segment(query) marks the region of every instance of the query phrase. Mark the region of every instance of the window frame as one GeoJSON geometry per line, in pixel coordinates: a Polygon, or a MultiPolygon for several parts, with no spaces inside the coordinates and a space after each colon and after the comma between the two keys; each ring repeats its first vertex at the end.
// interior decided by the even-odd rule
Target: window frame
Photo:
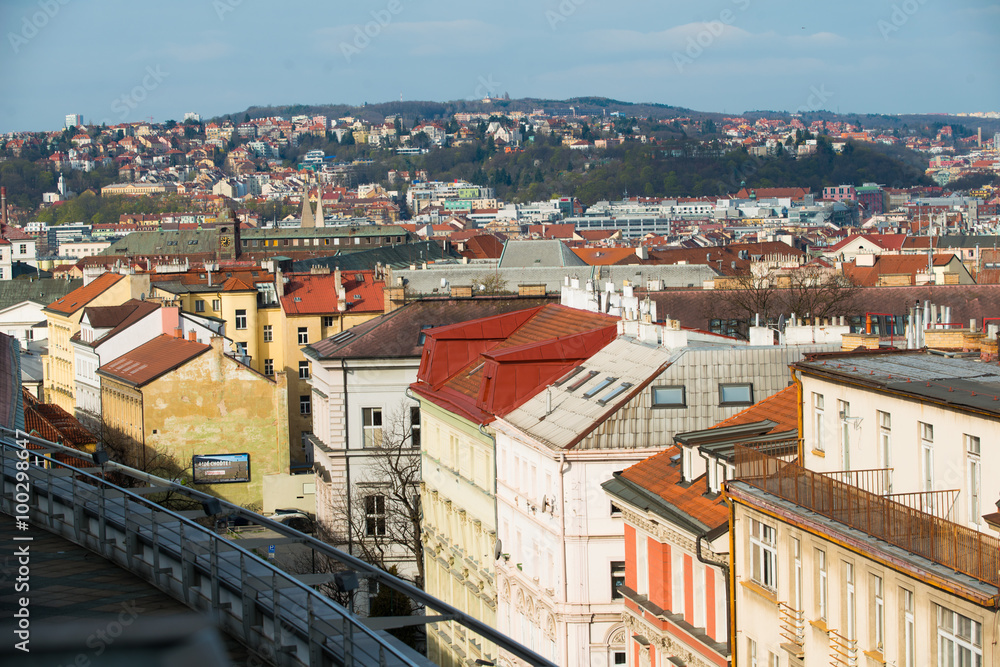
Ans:
{"type": "Polygon", "coordinates": [[[362,447],[365,449],[379,449],[383,447],[385,443],[383,409],[380,407],[362,407],[362,447]],[[378,423],[376,424],[376,415],[378,423]]]}
{"type": "Polygon", "coordinates": [[[968,523],[978,528],[981,524],[982,502],[982,486],[981,437],[963,434],[966,456],[966,462],[968,493],[968,523]]]}
{"type": "Polygon", "coordinates": [[[234,325],[236,330],[247,330],[247,309],[236,309],[235,312],[234,321],[234,325]]]}
{"type": "Polygon", "coordinates": [[[623,599],[624,595],[620,592],[620,587],[624,586],[626,577],[626,561],[610,561],[611,600],[623,599]]]}
{"type": "Polygon", "coordinates": [[[813,421],[814,435],[814,450],[825,453],[825,440],[824,436],[825,416],[825,399],[824,395],[817,392],[812,392],[813,421]]]}
{"type": "Polygon", "coordinates": [[[300,416],[307,416],[311,415],[311,393],[306,395],[300,395],[300,416]]]}
{"type": "Polygon", "coordinates": [[[682,409],[687,407],[686,398],[686,385],[657,385],[650,388],[651,407],[654,409],[682,409]],[[657,402],[657,390],[680,390],[680,402],[657,402]]]}
{"type": "Polygon", "coordinates": [[[940,605],[936,605],[936,642],[938,658],[938,664],[974,664],[983,665],[983,642],[982,623],[940,605]],[[967,638],[959,634],[961,619],[969,622],[970,636],[967,638]],[[945,646],[943,642],[950,642],[952,650],[950,659],[945,659],[945,646]],[[967,660],[963,661],[961,651],[967,650],[969,658],[979,657],[978,662],[967,660]],[[951,615],[950,627],[946,628],[941,624],[946,615],[951,615]],[[975,643],[977,634],[979,644],[975,643]]]}
{"type": "Polygon", "coordinates": [[[307,345],[309,342],[308,327],[297,327],[297,337],[298,345],[307,345]]]}
{"type": "Polygon", "coordinates": [[[752,381],[746,383],[719,383],[718,387],[719,395],[719,401],[718,405],[721,407],[744,406],[754,405],[753,397],[754,389],[752,381]],[[748,390],[749,394],[748,400],[726,400],[724,397],[724,391],[732,389],[739,389],[744,388],[748,390]]]}
{"type": "Polygon", "coordinates": [[[777,591],[777,548],[776,527],[770,525],[752,518],[750,526],[749,538],[750,548],[750,577],[754,583],[770,591],[777,591]]]}
{"type": "Polygon", "coordinates": [[[298,367],[298,375],[299,379],[310,379],[310,370],[308,361],[300,361],[298,367]]]}
{"type": "Polygon", "coordinates": [[[387,533],[386,528],[387,518],[385,507],[386,497],[382,494],[373,494],[364,496],[365,528],[365,538],[384,537],[387,533]]]}
{"type": "Polygon", "coordinates": [[[273,342],[273,325],[264,325],[262,333],[263,342],[268,343],[273,342]]]}
{"type": "Polygon", "coordinates": [[[270,359],[264,359],[263,364],[263,374],[266,376],[274,376],[274,360],[269,358],[270,359]]]}

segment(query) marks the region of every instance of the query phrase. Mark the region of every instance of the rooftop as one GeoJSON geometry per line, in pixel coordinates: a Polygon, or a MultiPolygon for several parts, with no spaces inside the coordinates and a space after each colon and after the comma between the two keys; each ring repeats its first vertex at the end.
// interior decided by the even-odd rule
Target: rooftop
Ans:
{"type": "Polygon", "coordinates": [[[140,346],[120,357],[100,367],[97,374],[137,387],[143,386],[160,376],[209,350],[211,346],[163,334],[140,346]]]}
{"type": "Polygon", "coordinates": [[[46,310],[65,315],[70,315],[78,311],[109,288],[124,278],[123,275],[112,273],[104,273],[89,284],[78,288],[67,294],[63,297],[47,305],[46,310]]]}

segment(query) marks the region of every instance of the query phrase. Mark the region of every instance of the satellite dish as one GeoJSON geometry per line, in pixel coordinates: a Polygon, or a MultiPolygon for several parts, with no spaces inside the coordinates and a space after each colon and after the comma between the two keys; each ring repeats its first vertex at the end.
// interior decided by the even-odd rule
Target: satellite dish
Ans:
{"type": "Polygon", "coordinates": [[[494,558],[495,560],[499,560],[502,555],[502,541],[498,538],[495,543],[494,558]]]}
{"type": "Polygon", "coordinates": [[[786,322],[784,313],[779,316],[778,325],[778,329],[780,332],[784,332],[786,322]]]}

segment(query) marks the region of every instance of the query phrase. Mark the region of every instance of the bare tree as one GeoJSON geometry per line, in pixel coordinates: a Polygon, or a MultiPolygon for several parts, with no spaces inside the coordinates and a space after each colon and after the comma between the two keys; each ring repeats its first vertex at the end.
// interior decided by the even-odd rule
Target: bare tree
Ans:
{"type": "Polygon", "coordinates": [[[366,434],[370,439],[366,444],[363,455],[354,455],[351,459],[352,476],[349,493],[335,499],[331,508],[334,526],[328,526],[327,541],[386,571],[406,563],[414,566],[415,574],[407,575],[405,571],[401,574],[422,589],[424,580],[423,549],[420,530],[421,510],[419,493],[420,473],[419,424],[416,429],[411,422],[409,406],[401,406],[383,421],[380,429],[373,428],[366,434]]]}
{"type": "Polygon", "coordinates": [[[506,279],[498,272],[484,274],[476,278],[474,282],[478,293],[484,295],[488,295],[493,296],[508,293],[508,284],[506,279]]]}
{"type": "Polygon", "coordinates": [[[787,288],[782,290],[780,295],[784,311],[811,318],[827,318],[842,315],[846,316],[856,314],[856,301],[860,288],[855,285],[843,274],[837,271],[816,266],[806,266],[789,271],[783,275],[782,280],[787,276],[787,288]]]}
{"type": "MultiPolygon", "coordinates": [[[[192,476],[190,463],[186,466],[174,456],[163,449],[151,447],[137,440],[102,419],[98,426],[98,435],[101,448],[107,452],[110,460],[146,473],[182,484],[190,483],[192,476]]],[[[197,505],[184,494],[171,490],[148,498],[172,509],[185,509],[197,505]]],[[[117,472],[107,472],[107,479],[124,488],[131,488],[145,486],[145,482],[117,472]]]]}

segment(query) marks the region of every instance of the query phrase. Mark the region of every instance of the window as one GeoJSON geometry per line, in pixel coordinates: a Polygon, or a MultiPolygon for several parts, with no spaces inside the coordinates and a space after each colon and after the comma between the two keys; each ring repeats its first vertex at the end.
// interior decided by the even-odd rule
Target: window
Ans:
{"type": "Polygon", "coordinates": [[[752,383],[745,383],[741,384],[719,384],[720,406],[739,405],[753,405],[753,387],[752,383]]]}
{"type": "Polygon", "coordinates": [[[274,364],[273,359],[264,359],[263,370],[264,375],[269,376],[274,376],[274,364]]]}
{"type": "Polygon", "coordinates": [[[772,652],[768,652],[768,667],[780,667],[780,660],[778,655],[772,652]]]}
{"type": "Polygon", "coordinates": [[[298,345],[303,345],[308,344],[308,327],[298,327],[297,332],[298,345]]]}
{"type": "MultiPolygon", "coordinates": [[[[616,666],[623,665],[627,665],[627,653],[623,651],[615,651],[613,658],[613,664],[616,666]]],[[[555,657],[554,654],[551,656],[554,661],[555,657]]]]}
{"type": "Polygon", "coordinates": [[[838,400],[838,412],[840,420],[841,451],[842,455],[842,470],[850,470],[850,423],[849,419],[850,415],[850,404],[846,401],[838,400]]]}
{"type": "Polygon", "coordinates": [[[976,526],[980,523],[982,511],[981,500],[981,471],[980,448],[980,437],[966,435],[964,437],[967,455],[969,510],[969,523],[976,526]]]}
{"type": "MultiPolygon", "coordinates": [[[[642,595],[648,594],[649,590],[648,582],[649,576],[648,557],[648,539],[646,535],[636,530],[636,592],[642,595]]],[[[678,610],[675,605],[674,611],[682,614],[682,610],[678,610]]],[[[681,555],[679,550],[676,550],[677,555],[681,555]]]]}
{"type": "Polygon", "coordinates": [[[751,552],[751,575],[754,582],[770,590],[775,590],[777,581],[776,574],[776,564],[777,554],[776,549],[775,528],[751,518],[750,548],[751,552]]]}
{"type": "Polygon", "coordinates": [[[943,665],[963,667],[981,667],[983,663],[982,654],[982,628],[981,624],[960,614],[937,606],[937,628],[938,664],[943,665]]]}
{"type": "MultiPolygon", "coordinates": [[[[879,431],[879,445],[881,460],[881,468],[892,468],[891,421],[890,413],[879,411],[877,412],[879,431]]],[[[892,477],[891,472],[888,477],[888,484],[887,493],[892,493],[892,477]]]]}
{"type": "Polygon", "coordinates": [[[383,444],[382,419],[382,408],[362,408],[363,424],[363,447],[370,448],[381,447],[383,444]]]}
{"type": "Polygon", "coordinates": [[[589,399],[616,381],[618,378],[611,377],[607,377],[582,395],[583,397],[589,399]]]}
{"type": "Polygon", "coordinates": [[[263,342],[273,342],[273,325],[263,325],[263,342]]]}
{"type": "Polygon", "coordinates": [[[757,644],[755,640],[751,638],[747,638],[747,650],[748,658],[747,665],[750,667],[758,667],[757,656],[757,644]]]}
{"type": "Polygon", "coordinates": [[[844,576],[846,597],[843,612],[847,639],[852,640],[856,638],[855,615],[855,601],[856,597],[855,580],[855,569],[853,563],[844,562],[844,576]]]}
{"type": "Polygon", "coordinates": [[[27,253],[28,252],[27,248],[27,244],[19,244],[19,253],[23,255],[27,253]]]}
{"type": "Polygon", "coordinates": [[[205,312],[205,304],[204,300],[195,300],[195,310],[197,313],[201,313],[205,312]]]}
{"type": "Polygon", "coordinates": [[[612,561],[610,565],[611,573],[611,599],[621,599],[623,596],[619,588],[625,584],[625,562],[621,561],[612,561]]]}
{"type": "Polygon", "coordinates": [[[298,373],[300,379],[307,379],[310,377],[309,366],[309,361],[300,361],[298,367],[298,373]]]}
{"type": "Polygon", "coordinates": [[[385,536],[386,530],[385,497],[381,495],[370,495],[365,497],[365,531],[367,537],[385,536]]]}
{"type": "Polygon", "coordinates": [[[213,300],[212,301],[212,309],[217,312],[221,310],[221,300],[219,299],[215,299],[213,300]]]}
{"type": "Polygon", "coordinates": [[[411,447],[419,448],[421,444],[421,432],[420,411],[420,407],[410,407],[411,442],[411,447]]]}
{"type": "Polygon", "coordinates": [[[913,592],[906,589],[900,589],[902,596],[903,618],[903,634],[902,638],[903,644],[903,665],[900,667],[915,667],[915,633],[914,610],[914,596],[913,592]]]}
{"type": "Polygon", "coordinates": [[[877,651],[884,654],[884,604],[883,581],[881,577],[876,575],[871,575],[871,589],[873,608],[872,618],[873,626],[872,630],[874,642],[877,651]]]}
{"type": "Polygon", "coordinates": [[[322,316],[322,327],[329,327],[333,326],[334,322],[334,316],[322,316]]]}
{"type": "Polygon", "coordinates": [[[685,386],[661,386],[652,388],[652,407],[657,408],[682,408],[686,407],[685,386]]]}
{"type": "MultiPolygon", "coordinates": [[[[922,423],[919,423],[921,438],[921,460],[922,490],[926,492],[934,491],[933,459],[933,425],[922,423]]],[[[923,511],[934,513],[934,504],[932,496],[924,496],[923,501],[923,511]]]]}
{"type": "Polygon", "coordinates": [[[826,621],[828,612],[828,572],[825,552],[817,549],[816,555],[818,575],[817,584],[818,587],[817,596],[819,616],[821,620],[826,621]]]}
{"type": "Polygon", "coordinates": [[[815,443],[814,450],[821,452],[825,452],[824,432],[824,395],[813,392],[812,396],[814,419],[813,425],[815,437],[815,443]]]}
{"type": "Polygon", "coordinates": [[[802,571],[801,548],[801,541],[797,538],[791,538],[792,554],[793,558],[792,565],[792,602],[794,609],[802,611],[802,571]]]}
{"type": "Polygon", "coordinates": [[[300,395],[300,415],[311,415],[311,395],[300,395]]]}
{"type": "Polygon", "coordinates": [[[247,311],[244,309],[237,309],[235,312],[235,328],[238,330],[245,330],[247,327],[247,311]]]}
{"type": "Polygon", "coordinates": [[[235,352],[236,356],[247,356],[247,342],[235,342],[235,352]]]}

